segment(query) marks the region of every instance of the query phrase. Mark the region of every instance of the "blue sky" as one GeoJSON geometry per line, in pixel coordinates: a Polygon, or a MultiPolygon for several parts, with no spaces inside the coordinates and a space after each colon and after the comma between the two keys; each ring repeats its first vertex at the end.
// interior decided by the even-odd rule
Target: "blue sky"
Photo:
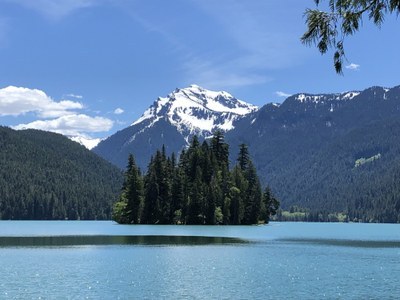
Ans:
{"type": "Polygon", "coordinates": [[[322,56],[316,49],[303,46],[299,39],[305,29],[304,10],[315,6],[313,0],[169,0],[0,0],[0,124],[16,128],[31,127],[87,137],[105,137],[131,124],[159,96],[165,96],[178,87],[185,87],[193,83],[212,90],[226,90],[238,98],[259,106],[272,102],[282,102],[286,95],[302,92],[316,93],[358,90],[377,85],[388,87],[399,85],[400,47],[398,36],[399,22],[394,15],[387,18],[380,30],[365,21],[360,32],[345,41],[347,60],[344,76],[337,76],[332,66],[332,53],[322,56]]]}

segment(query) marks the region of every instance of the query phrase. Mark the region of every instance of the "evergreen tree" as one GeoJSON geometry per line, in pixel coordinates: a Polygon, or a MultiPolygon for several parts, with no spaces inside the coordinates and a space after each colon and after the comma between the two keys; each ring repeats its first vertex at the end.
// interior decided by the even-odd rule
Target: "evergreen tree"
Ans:
{"type": "Polygon", "coordinates": [[[139,224],[140,210],[142,205],[143,197],[143,184],[141,175],[137,166],[136,165],[134,158],[131,153],[128,158],[128,164],[126,176],[125,191],[125,196],[127,204],[126,203],[127,217],[128,223],[139,224]]]}
{"type": "Polygon", "coordinates": [[[185,209],[184,205],[185,197],[185,185],[184,176],[182,171],[181,168],[175,168],[174,171],[172,187],[172,192],[171,213],[170,220],[172,220],[174,224],[178,223],[182,223],[183,221],[182,217],[184,217],[183,212],[185,209]]]}
{"type": "Polygon", "coordinates": [[[259,219],[261,207],[262,197],[261,185],[258,177],[256,173],[256,169],[250,160],[248,164],[248,168],[246,171],[245,176],[248,185],[246,195],[244,206],[245,206],[244,211],[244,215],[243,224],[256,224],[259,219]]]}
{"type": "Polygon", "coordinates": [[[229,145],[224,142],[224,137],[221,131],[217,130],[219,131],[216,131],[211,139],[211,149],[219,167],[221,168],[224,166],[228,167],[229,165],[229,145]]]}
{"type": "MultiPolygon", "coordinates": [[[[155,224],[159,222],[160,210],[160,195],[158,182],[159,182],[155,165],[155,158],[152,156],[149,164],[147,173],[144,179],[144,189],[145,195],[141,221],[142,224],[155,224]]],[[[160,154],[159,150],[157,154],[160,154]]]]}
{"type": "Polygon", "coordinates": [[[195,177],[193,183],[191,187],[189,198],[187,218],[187,224],[205,224],[204,207],[204,197],[203,186],[201,181],[202,173],[200,167],[197,167],[195,177]]]}
{"type": "Polygon", "coordinates": [[[239,166],[243,172],[246,170],[250,161],[250,158],[247,145],[243,144],[241,144],[239,150],[239,154],[237,160],[239,166]]]}
{"type": "Polygon", "coordinates": [[[230,189],[231,209],[230,208],[231,214],[231,224],[236,225],[241,224],[244,214],[244,200],[246,196],[248,185],[247,181],[243,175],[243,173],[239,166],[234,166],[232,173],[232,179],[233,185],[230,189]]]}
{"type": "Polygon", "coordinates": [[[167,160],[165,152],[165,147],[163,147],[161,152],[157,150],[154,160],[154,170],[157,179],[157,183],[159,191],[158,199],[159,205],[159,212],[158,214],[159,218],[158,222],[162,224],[170,224],[172,193],[172,173],[170,169],[171,163],[167,160]]]}
{"type": "Polygon", "coordinates": [[[263,201],[265,209],[264,214],[263,213],[265,222],[268,223],[270,219],[270,217],[276,215],[280,205],[279,201],[273,195],[269,186],[267,186],[264,191],[263,196],[263,201]]]}

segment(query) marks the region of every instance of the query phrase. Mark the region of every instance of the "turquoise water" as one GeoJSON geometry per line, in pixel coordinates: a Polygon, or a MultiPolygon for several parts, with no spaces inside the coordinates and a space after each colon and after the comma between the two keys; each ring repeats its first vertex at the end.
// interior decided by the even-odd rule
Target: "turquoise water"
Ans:
{"type": "Polygon", "coordinates": [[[14,221],[1,221],[0,226],[0,299],[212,299],[399,299],[400,293],[400,225],[378,224],[300,223],[276,223],[266,226],[125,226],[109,222],[64,221],[60,222],[14,221]]]}

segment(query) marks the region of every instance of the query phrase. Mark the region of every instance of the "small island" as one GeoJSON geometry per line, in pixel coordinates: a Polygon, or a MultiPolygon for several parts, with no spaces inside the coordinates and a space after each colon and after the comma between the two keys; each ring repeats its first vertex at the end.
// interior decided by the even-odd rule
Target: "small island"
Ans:
{"type": "Polygon", "coordinates": [[[164,147],[152,156],[146,174],[142,175],[135,162],[133,155],[129,155],[127,168],[121,194],[113,209],[113,220],[121,224],[147,224],[234,225],[249,225],[269,222],[271,216],[275,215],[279,207],[279,202],[273,195],[268,185],[263,191],[255,168],[249,154],[248,147],[244,144],[240,145],[236,166],[229,170],[229,145],[225,143],[223,134],[218,130],[209,141],[200,142],[198,137],[194,136],[188,148],[182,151],[178,160],[173,152],[169,157],[164,147]]]}

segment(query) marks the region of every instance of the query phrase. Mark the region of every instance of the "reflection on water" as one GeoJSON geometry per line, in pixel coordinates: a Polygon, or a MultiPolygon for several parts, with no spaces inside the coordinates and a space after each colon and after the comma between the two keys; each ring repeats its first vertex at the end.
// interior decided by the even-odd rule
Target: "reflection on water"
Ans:
{"type": "Polygon", "coordinates": [[[374,241],[362,240],[354,240],[338,239],[334,239],[300,238],[287,238],[283,239],[279,239],[279,241],[284,242],[292,243],[307,244],[313,244],[323,246],[325,245],[330,246],[355,247],[360,248],[400,248],[400,241],[392,241],[384,240],[380,241],[372,240],[374,241]]]}
{"type": "Polygon", "coordinates": [[[162,245],[187,245],[197,245],[240,244],[249,243],[249,242],[239,238],[219,237],[187,236],[158,236],[154,235],[140,236],[126,236],[122,235],[116,236],[99,235],[95,236],[91,236],[40,236],[18,237],[12,236],[4,237],[0,237],[0,247],[34,247],[73,246],[96,245],[147,245],[151,246],[162,245]]]}

